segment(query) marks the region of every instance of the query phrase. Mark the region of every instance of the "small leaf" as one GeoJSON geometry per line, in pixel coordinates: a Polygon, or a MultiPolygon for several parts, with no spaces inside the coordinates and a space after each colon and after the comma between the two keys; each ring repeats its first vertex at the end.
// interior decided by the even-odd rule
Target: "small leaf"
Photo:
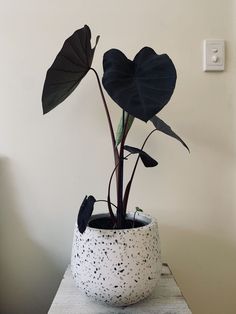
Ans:
{"type": "Polygon", "coordinates": [[[88,198],[86,195],[80,207],[80,209],[78,215],[77,222],[78,228],[80,233],[83,233],[85,231],[94,208],[94,204],[96,201],[96,200],[91,194],[88,198]]]}
{"type": "Polygon", "coordinates": [[[170,126],[169,126],[162,120],[159,117],[155,116],[150,119],[150,120],[153,124],[157,130],[164,133],[169,136],[174,138],[181,142],[182,144],[189,152],[190,154],[190,151],[188,147],[184,141],[172,130],[170,126]]]}
{"type": "MultiPolygon", "coordinates": [[[[120,119],[116,133],[116,145],[117,147],[120,143],[122,139],[124,133],[123,118],[123,113],[120,119]]],[[[130,115],[126,112],[125,113],[124,120],[124,124],[125,126],[127,122],[126,132],[126,136],[127,135],[131,127],[134,120],[134,117],[130,115]],[[127,116],[128,118],[128,123],[127,120],[127,116]]]]}
{"type": "Polygon", "coordinates": [[[142,150],[141,149],[126,145],[124,147],[125,151],[126,150],[132,154],[139,154],[140,157],[145,167],[154,167],[158,164],[156,160],[155,160],[145,152],[142,150]]]}
{"type": "Polygon", "coordinates": [[[143,210],[141,208],[137,207],[136,206],[136,211],[139,212],[143,212],[143,210]]]}
{"type": "Polygon", "coordinates": [[[84,27],[74,32],[64,43],[62,48],[56,57],[51,67],[48,69],[43,89],[42,101],[43,107],[43,114],[47,113],[66,99],[74,90],[89,70],[91,66],[95,49],[98,42],[99,35],[96,40],[95,47],[91,49],[91,32],[88,26],[86,24],[84,27]]]}

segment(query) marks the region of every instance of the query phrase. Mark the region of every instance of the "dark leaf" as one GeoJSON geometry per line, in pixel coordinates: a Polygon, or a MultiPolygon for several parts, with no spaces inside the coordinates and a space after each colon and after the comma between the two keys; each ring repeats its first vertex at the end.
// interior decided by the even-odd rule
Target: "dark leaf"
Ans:
{"type": "Polygon", "coordinates": [[[125,151],[126,150],[132,154],[139,154],[142,161],[145,167],[154,167],[158,164],[156,160],[155,160],[145,152],[142,150],[141,149],[126,145],[124,147],[125,151]]]}
{"type": "Polygon", "coordinates": [[[152,122],[156,129],[164,133],[169,136],[170,136],[176,139],[181,142],[186,149],[190,152],[189,148],[188,147],[184,141],[172,130],[170,126],[169,126],[162,120],[159,117],[155,116],[150,119],[151,123],[152,122]]]}
{"type": "Polygon", "coordinates": [[[48,70],[47,73],[44,85],[42,98],[43,110],[44,114],[50,111],[67,98],[74,90],[90,69],[92,62],[94,53],[99,37],[97,37],[95,47],[91,49],[91,33],[89,28],[86,24],[84,27],[76,31],[65,41],[63,46],[52,65],[48,70]]]}
{"type": "Polygon", "coordinates": [[[80,208],[78,215],[77,222],[78,228],[80,233],[83,233],[85,230],[88,224],[90,218],[92,214],[94,208],[94,204],[96,201],[96,199],[92,196],[91,195],[88,197],[86,196],[83,201],[80,208]]]}
{"type": "MultiPolygon", "coordinates": [[[[116,133],[116,145],[117,147],[120,143],[122,139],[124,133],[123,120],[123,113],[120,119],[116,133]]],[[[133,123],[134,119],[134,117],[130,115],[125,112],[124,120],[124,124],[125,126],[127,122],[126,132],[126,136],[127,135],[133,123]],[[128,124],[127,121],[127,117],[128,119],[128,124]]]]}
{"type": "Polygon", "coordinates": [[[148,47],[145,47],[138,52],[133,61],[129,60],[122,52],[116,49],[111,49],[104,54],[103,63],[104,70],[103,81],[103,86],[111,97],[120,107],[133,116],[146,122],[163,108],[168,102],[171,97],[175,87],[176,79],[176,71],[173,63],[167,54],[157,55],[154,50],[148,47]]]}

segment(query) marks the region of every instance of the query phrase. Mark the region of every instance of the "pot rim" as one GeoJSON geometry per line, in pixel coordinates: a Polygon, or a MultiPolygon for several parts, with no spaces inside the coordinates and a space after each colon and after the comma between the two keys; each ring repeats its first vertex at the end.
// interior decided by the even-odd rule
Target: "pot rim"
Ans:
{"type": "MultiPolygon", "coordinates": [[[[102,232],[106,232],[123,231],[127,232],[129,231],[144,230],[150,228],[154,225],[158,223],[157,222],[156,218],[152,217],[151,215],[137,212],[136,213],[135,219],[141,222],[143,222],[148,223],[143,226],[137,227],[137,228],[117,229],[107,229],[91,227],[88,225],[86,229],[87,231],[87,229],[91,231],[102,230],[102,232]]],[[[101,213],[99,214],[95,214],[90,217],[89,222],[89,223],[94,220],[99,218],[110,217],[109,213],[101,213]]],[[[129,219],[130,217],[132,220],[134,216],[134,212],[128,212],[127,215],[129,219]]]]}

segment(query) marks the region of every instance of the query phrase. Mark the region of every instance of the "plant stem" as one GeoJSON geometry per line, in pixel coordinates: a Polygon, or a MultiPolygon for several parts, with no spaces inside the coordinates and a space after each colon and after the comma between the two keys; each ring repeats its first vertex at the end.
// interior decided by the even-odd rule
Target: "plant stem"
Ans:
{"type": "MultiPolygon", "coordinates": [[[[124,199],[123,204],[124,202],[124,209],[125,213],[126,213],[128,201],[130,191],[133,179],[135,174],[139,159],[140,159],[140,155],[139,153],[135,163],[134,168],[132,172],[131,177],[127,185],[125,192],[124,199]]],[[[142,151],[147,141],[152,134],[156,131],[158,130],[156,129],[155,129],[151,131],[146,138],[141,148],[142,151]]]]}
{"type": "MultiPolygon", "coordinates": [[[[90,68],[95,74],[98,84],[100,92],[103,102],[106,114],[108,121],[110,131],[112,142],[114,157],[115,166],[119,161],[119,155],[118,150],[116,146],[114,131],[110,115],[107,104],[105,98],[100,80],[97,72],[94,68],[90,68]]],[[[111,208],[110,204],[110,200],[108,200],[108,208],[112,219],[114,219],[114,215],[111,208]]],[[[118,194],[118,171],[116,171],[116,178],[117,196],[118,194]]]]}
{"type": "Polygon", "coordinates": [[[135,217],[137,212],[136,210],[134,214],[132,227],[133,229],[135,226],[135,217]]]}
{"type": "MultiPolygon", "coordinates": [[[[119,165],[120,161],[121,160],[119,160],[112,172],[110,177],[108,186],[107,199],[108,204],[109,208],[109,211],[111,211],[113,210],[111,209],[109,204],[113,204],[110,201],[110,193],[112,180],[113,176],[116,171],[119,165]]],[[[111,217],[113,220],[113,222],[116,222],[116,218],[113,213],[114,212],[112,212],[111,217]]],[[[130,153],[128,154],[123,158],[126,159],[132,154],[130,153]]],[[[116,206],[117,210],[118,212],[118,206],[116,206]]]]}
{"type": "MultiPolygon", "coordinates": [[[[104,202],[108,203],[108,201],[106,200],[96,200],[96,202],[104,202]]],[[[111,202],[110,203],[111,205],[117,208],[117,206],[111,202]]]]}
{"type": "Polygon", "coordinates": [[[118,206],[117,213],[117,229],[121,229],[125,227],[125,214],[123,200],[123,189],[124,169],[124,145],[126,137],[126,129],[128,124],[129,116],[128,114],[127,118],[125,123],[125,112],[123,109],[122,120],[122,134],[123,134],[120,146],[119,160],[118,171],[118,195],[117,208],[118,206]]]}
{"type": "Polygon", "coordinates": [[[113,147],[117,152],[117,157],[118,155],[118,151],[115,144],[115,137],[113,128],[109,112],[108,108],[103,91],[99,76],[98,75],[97,71],[93,68],[89,68],[95,73],[95,75],[97,79],[98,84],[101,95],[105,109],[107,117],[110,130],[112,141],[113,147]]]}

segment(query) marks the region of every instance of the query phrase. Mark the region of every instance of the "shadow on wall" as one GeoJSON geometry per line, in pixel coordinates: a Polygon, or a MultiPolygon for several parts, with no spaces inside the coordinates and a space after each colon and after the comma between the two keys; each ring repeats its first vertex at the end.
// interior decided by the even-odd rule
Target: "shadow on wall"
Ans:
{"type": "Polygon", "coordinates": [[[11,175],[11,162],[6,158],[0,158],[0,251],[0,280],[1,284],[0,293],[0,313],[9,314],[38,314],[47,313],[48,308],[50,303],[53,298],[55,291],[55,282],[59,282],[59,278],[60,274],[50,258],[42,247],[32,241],[26,231],[19,215],[20,211],[17,202],[17,195],[11,175]]]}
{"type": "Polygon", "coordinates": [[[219,237],[215,238],[209,235],[195,233],[191,230],[181,229],[175,227],[163,225],[161,229],[161,234],[165,240],[165,247],[169,248],[165,252],[166,257],[177,280],[194,314],[235,314],[236,304],[235,292],[236,288],[236,243],[232,243],[219,237]]]}

